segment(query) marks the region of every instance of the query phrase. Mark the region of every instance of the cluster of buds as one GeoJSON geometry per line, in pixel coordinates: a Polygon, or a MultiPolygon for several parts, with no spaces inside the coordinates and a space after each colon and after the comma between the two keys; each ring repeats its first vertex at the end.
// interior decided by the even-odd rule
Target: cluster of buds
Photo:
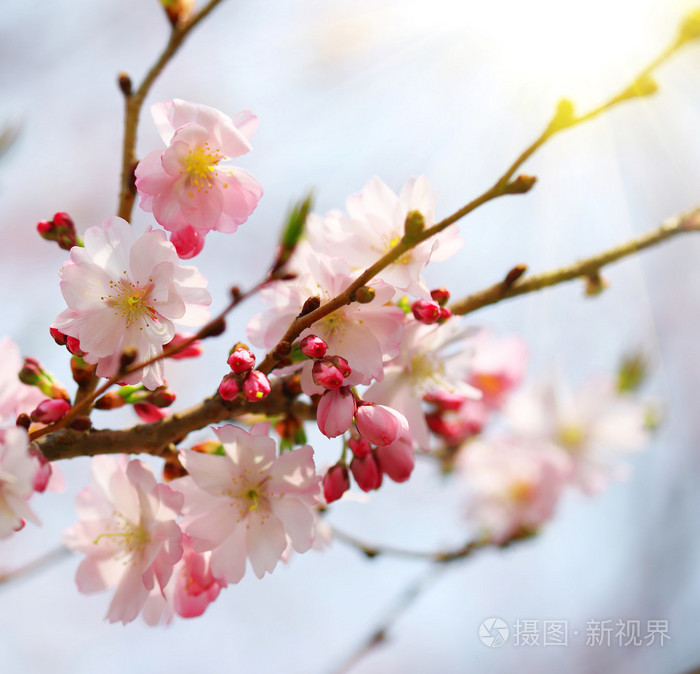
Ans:
{"type": "Polygon", "coordinates": [[[69,395],[63,386],[48,371],[44,370],[39,361],[30,357],[26,357],[18,375],[20,381],[26,385],[37,387],[43,394],[52,399],[58,399],[69,400],[69,395]]]}
{"type": "Polygon", "coordinates": [[[366,492],[377,489],[382,485],[384,475],[396,482],[403,482],[409,479],[415,464],[413,444],[408,433],[403,433],[390,444],[373,446],[366,437],[352,438],[347,442],[353,456],[348,467],[343,459],[330,468],[324,478],[323,483],[324,496],[327,504],[337,500],[350,488],[350,472],[360,489],[366,492]]]}
{"type": "Polygon", "coordinates": [[[416,320],[427,325],[432,324],[437,322],[441,323],[450,318],[452,314],[449,308],[445,305],[449,300],[450,294],[446,288],[439,288],[431,291],[431,300],[427,300],[423,299],[415,301],[411,306],[411,311],[416,320]]]}
{"type": "Polygon", "coordinates": [[[242,343],[237,343],[230,352],[227,362],[232,371],[223,377],[218,389],[218,393],[222,399],[229,401],[234,400],[242,390],[246,399],[251,402],[256,402],[266,397],[271,391],[269,380],[263,372],[253,369],[256,361],[255,356],[250,350],[248,346],[242,343]]]}
{"type": "Polygon", "coordinates": [[[119,391],[106,393],[95,402],[95,409],[106,410],[116,409],[125,405],[133,405],[134,410],[145,423],[152,423],[160,420],[168,414],[163,410],[173,404],[176,398],[175,393],[168,389],[166,385],[161,386],[151,391],[141,384],[122,386],[119,391]]]}
{"type": "Polygon", "coordinates": [[[71,217],[67,213],[59,212],[54,215],[52,220],[48,221],[40,221],[37,225],[37,231],[45,240],[57,242],[60,248],[65,250],[69,250],[76,245],[82,245],[77,236],[74,223],[71,217]]]}

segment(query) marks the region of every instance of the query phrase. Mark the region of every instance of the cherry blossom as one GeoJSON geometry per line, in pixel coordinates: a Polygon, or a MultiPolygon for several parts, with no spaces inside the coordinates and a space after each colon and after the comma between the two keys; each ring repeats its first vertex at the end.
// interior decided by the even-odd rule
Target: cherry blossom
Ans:
{"type": "MultiPolygon", "coordinates": [[[[395,294],[391,287],[381,282],[372,282],[371,286],[376,292],[372,302],[365,304],[354,302],[332,312],[301,333],[302,338],[312,334],[323,339],[327,346],[327,355],[342,356],[348,363],[353,373],[342,385],[368,384],[373,379],[381,380],[384,370],[384,358],[397,355],[400,349],[405,314],[400,308],[387,304],[395,294]]],[[[293,281],[269,285],[261,291],[262,297],[272,308],[253,317],[248,325],[248,334],[252,343],[272,350],[289,325],[300,312],[305,301],[312,296],[318,296],[323,303],[339,294],[352,282],[352,276],[345,260],[317,255],[308,258],[306,271],[293,281]]],[[[322,393],[324,389],[312,381],[313,361],[306,361],[302,366],[302,387],[306,394],[322,393]]]]}
{"type": "Polygon", "coordinates": [[[472,354],[465,341],[472,331],[468,328],[460,327],[458,319],[450,319],[442,324],[425,325],[415,320],[407,321],[404,337],[399,354],[385,365],[383,381],[373,384],[363,396],[366,400],[383,404],[400,412],[406,418],[412,436],[421,447],[429,448],[429,432],[421,402],[425,395],[443,391],[459,394],[466,397],[479,398],[480,392],[465,382],[472,358],[472,354]]]}
{"type": "Polygon", "coordinates": [[[42,486],[35,482],[39,464],[29,451],[29,440],[25,430],[17,427],[11,427],[0,431],[0,538],[4,538],[23,527],[26,519],[38,525],[39,521],[27,503],[29,497],[35,492],[35,486],[42,486]]]}
{"type": "Polygon", "coordinates": [[[563,489],[567,485],[573,469],[572,463],[565,453],[551,446],[529,446],[516,437],[501,436],[488,439],[478,439],[464,444],[457,458],[456,467],[466,480],[471,492],[467,514],[478,526],[483,536],[496,543],[501,543],[513,537],[531,534],[552,517],[563,489]]]}
{"type": "Polygon", "coordinates": [[[211,571],[214,576],[230,583],[238,583],[245,573],[246,559],[250,560],[253,571],[260,579],[267,572],[272,572],[289,543],[296,552],[303,553],[310,549],[314,541],[317,518],[315,508],[321,497],[321,478],[316,475],[312,448],[308,445],[276,457],[275,441],[265,435],[253,434],[228,424],[216,430],[224,452],[224,456],[205,454],[185,449],[180,456],[190,475],[175,481],[171,484],[185,495],[183,530],[191,537],[194,550],[200,552],[211,550],[211,571]]]}
{"type": "Polygon", "coordinates": [[[183,257],[190,257],[198,253],[204,243],[199,236],[211,230],[231,233],[251,215],[263,193],[261,184],[245,170],[221,162],[246,153],[251,150],[250,140],[257,127],[257,118],[249,111],[243,111],[232,119],[214,108],[177,99],[154,104],[151,109],[154,120],[167,149],[153,151],[146,155],[136,168],[136,186],[141,198],[140,204],[142,209],[153,212],[155,219],[167,230],[176,233],[179,246],[184,253],[183,257]]]}
{"type": "Polygon", "coordinates": [[[170,579],[174,566],[182,556],[181,531],[176,521],[182,505],[183,497],[164,484],[158,484],[149,466],[138,460],[128,461],[126,456],[115,458],[104,455],[92,458],[92,475],[96,485],[87,487],[79,493],[76,502],[79,521],[63,533],[63,542],[70,549],[86,555],[76,571],[76,583],[81,593],[93,593],[117,586],[106,616],[110,622],[121,621],[125,624],[135,619],[154,589],[162,591],[170,579]]]}
{"type": "MultiPolygon", "coordinates": [[[[408,180],[398,196],[379,178],[372,179],[360,193],[352,195],[346,200],[347,215],[339,211],[330,211],[323,219],[318,216],[310,218],[307,226],[312,247],[317,252],[332,255],[340,251],[352,270],[363,270],[370,266],[399,242],[404,235],[406,218],[411,211],[420,212],[427,229],[434,224],[434,200],[427,179],[422,176],[408,180]]],[[[421,271],[431,259],[435,261],[445,260],[460,249],[464,243],[455,227],[447,229],[405,253],[401,258],[379,273],[378,277],[398,290],[429,299],[430,294],[421,276],[421,271]]]]}
{"type": "MultiPolygon", "coordinates": [[[[205,289],[206,279],[193,267],[181,267],[175,250],[161,231],[149,231],[138,237],[129,224],[117,217],[110,217],[99,227],[92,227],[85,232],[84,247],[72,247],[71,258],[61,269],[61,291],[69,307],[54,319],[53,327],[79,340],[85,361],[97,364],[97,376],[110,377],[116,374],[125,349],[135,349],[140,360],[149,359],[162,354],[163,346],[175,337],[174,322],[189,326],[200,325],[208,319],[211,297],[205,289]]],[[[122,379],[127,383],[141,383],[152,390],[163,383],[163,361],[159,360],[122,379]]]]}
{"type": "Polygon", "coordinates": [[[562,386],[557,387],[551,379],[542,382],[512,399],[506,407],[506,418],[512,429],[520,436],[541,443],[550,443],[564,449],[573,460],[574,470],[572,481],[586,493],[599,493],[612,480],[625,480],[629,473],[629,467],[617,461],[620,455],[640,450],[648,440],[649,433],[645,425],[647,410],[644,404],[618,392],[612,379],[601,377],[589,381],[574,394],[562,386]]]}

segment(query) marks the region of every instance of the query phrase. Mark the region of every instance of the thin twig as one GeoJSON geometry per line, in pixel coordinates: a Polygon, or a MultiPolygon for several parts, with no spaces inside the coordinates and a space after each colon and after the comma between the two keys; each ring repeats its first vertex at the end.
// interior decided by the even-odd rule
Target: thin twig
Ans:
{"type": "Polygon", "coordinates": [[[700,209],[696,209],[687,214],[666,222],[659,228],[607,251],[555,270],[527,277],[521,277],[511,284],[500,282],[451,304],[450,309],[454,315],[463,315],[505,299],[518,296],[580,278],[594,277],[604,267],[616,261],[658,244],[678,234],[700,231],[700,209]]]}
{"type": "Polygon", "coordinates": [[[150,90],[151,86],[177,51],[190,32],[219,4],[222,0],[210,0],[201,10],[182,26],[173,26],[168,43],[156,62],[148,72],[141,84],[135,92],[125,96],[125,121],[122,154],[122,166],[119,197],[118,216],[130,222],[135,197],[135,192],[133,182],[133,172],[135,164],[135,149],[138,124],[143,103],[150,90]]]}

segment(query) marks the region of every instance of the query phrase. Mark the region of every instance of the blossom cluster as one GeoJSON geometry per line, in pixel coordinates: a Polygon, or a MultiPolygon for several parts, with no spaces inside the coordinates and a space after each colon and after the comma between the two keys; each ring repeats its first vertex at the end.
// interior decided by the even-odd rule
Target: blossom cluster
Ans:
{"type": "MultiPolygon", "coordinates": [[[[95,456],[92,461],[93,484],[76,499],[79,521],[64,532],[64,545],[84,555],[75,577],[81,593],[114,589],[107,620],[129,622],[141,614],[149,624],[201,615],[226,586],[240,582],[249,566],[259,579],[295,552],[304,553],[325,541],[320,512],[351,490],[351,479],[364,493],[380,489],[385,477],[401,484],[411,477],[418,452],[463,477],[470,491],[467,511],[481,539],[501,543],[533,533],[552,516],[565,487],[572,485],[594,494],[623,474],[615,453],[639,449],[647,439],[645,408],[609,381],[596,381],[573,397],[546,381],[516,396],[525,374],[527,349],[518,337],[496,337],[451,315],[447,288],[429,288],[422,274],[427,265],[453,256],[464,243],[453,226],[423,240],[419,235],[435,224],[435,195],[425,177],[410,178],[397,194],[377,177],[346,201],[345,210],[305,214],[302,234],[286,244],[285,259],[272,269],[258,292],[268,307],[247,323],[248,340],[268,354],[259,366],[252,348],[238,341],[231,349],[214,400],[234,418],[241,409],[255,412],[277,396],[284,401],[249,431],[231,424],[215,429],[217,439],[165,452],[164,482],[159,482],[149,463],[126,457],[95,456]],[[326,468],[318,468],[302,427],[310,419],[338,450],[326,468]],[[410,239],[366,284],[345,295],[367,268],[410,239]],[[319,309],[319,319],[287,338],[297,319],[319,309]],[[294,403],[300,403],[307,416],[294,412],[294,403]]],[[[49,327],[54,340],[70,352],[72,373],[80,394],[74,398],[33,358],[21,362],[13,344],[0,341],[0,417],[7,428],[0,433],[0,538],[37,519],[27,503],[34,492],[45,490],[52,471],[33,438],[66,426],[79,432],[91,429],[90,408],[109,410],[130,404],[145,424],[162,423],[176,395],[167,387],[167,358],[198,357],[203,338],[220,333],[221,319],[210,320],[207,280],[196,267],[180,263],[202,251],[208,232],[233,233],[253,212],[264,190],[254,176],[226,162],[249,151],[258,119],[247,110],[232,118],[212,108],[176,99],[153,105],[152,114],[166,148],[150,151],[135,168],[135,185],[142,207],[164,230],[151,227],[139,235],[127,221],[113,216],[79,235],[65,212],[39,224],[40,234],[70,252],[59,273],[66,306],[49,327]],[[119,389],[90,398],[100,377],[119,389]],[[177,325],[199,329],[195,336],[178,333],[177,325]]]]}

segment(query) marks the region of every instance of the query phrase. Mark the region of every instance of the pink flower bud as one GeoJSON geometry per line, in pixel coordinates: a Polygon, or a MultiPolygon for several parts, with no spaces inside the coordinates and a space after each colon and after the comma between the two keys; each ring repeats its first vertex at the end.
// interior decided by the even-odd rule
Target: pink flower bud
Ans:
{"type": "Polygon", "coordinates": [[[261,371],[253,370],[247,375],[243,385],[244,394],[249,401],[254,402],[261,400],[267,396],[271,390],[271,386],[269,380],[261,371]]]}
{"type": "Polygon", "coordinates": [[[349,488],[349,477],[347,468],[344,464],[338,463],[331,467],[323,479],[323,490],[326,503],[330,503],[339,499],[349,488]]]}
{"type": "Polygon", "coordinates": [[[239,384],[236,378],[233,374],[226,374],[222,380],[218,388],[218,392],[221,398],[228,401],[234,400],[237,396],[240,390],[239,384]]]}
{"type": "Polygon", "coordinates": [[[231,353],[227,361],[233,372],[239,374],[250,371],[254,367],[256,359],[254,354],[245,346],[239,346],[231,353]]]}
{"type": "MultiPolygon", "coordinates": [[[[200,356],[203,352],[201,340],[197,339],[182,349],[168,357],[175,359],[186,359],[200,356]]],[[[177,333],[171,341],[164,345],[164,350],[169,350],[178,347],[185,342],[190,339],[191,335],[177,333]]]]}
{"type": "Polygon", "coordinates": [[[438,320],[439,322],[443,322],[450,318],[452,314],[451,310],[447,307],[442,306],[444,307],[440,307],[440,314],[438,320]]]}
{"type": "Polygon", "coordinates": [[[176,394],[165,388],[161,388],[148,395],[144,402],[148,402],[160,408],[169,407],[176,399],[176,394]]]}
{"type": "Polygon", "coordinates": [[[413,315],[419,322],[426,324],[431,324],[437,321],[440,316],[440,312],[441,308],[437,302],[429,300],[417,300],[411,307],[413,315]]]}
{"type": "Polygon", "coordinates": [[[350,465],[350,469],[357,484],[364,492],[377,489],[381,486],[383,477],[382,472],[373,454],[370,454],[362,458],[354,457],[350,465]]]}
{"type": "Polygon", "coordinates": [[[331,362],[340,370],[344,377],[348,377],[352,372],[352,371],[347,360],[340,356],[335,355],[329,357],[330,362],[331,362]]]}
{"type": "Polygon", "coordinates": [[[316,359],[325,357],[327,349],[327,343],[321,338],[314,335],[308,335],[301,340],[300,347],[301,352],[308,357],[316,359]]]}
{"type": "Polygon", "coordinates": [[[63,418],[71,408],[71,404],[67,401],[61,398],[46,400],[39,404],[35,410],[31,413],[30,417],[32,421],[47,424],[55,422],[63,418]]]}
{"type": "Polygon", "coordinates": [[[364,438],[354,439],[356,438],[351,438],[348,443],[348,445],[355,456],[359,458],[362,458],[368,455],[371,451],[371,446],[369,442],[364,438]]]}
{"type": "Polygon", "coordinates": [[[199,254],[203,248],[205,240],[205,235],[199,230],[191,226],[188,226],[177,231],[171,232],[170,239],[171,243],[173,244],[178,255],[182,259],[189,259],[199,254]]]}
{"type": "Polygon", "coordinates": [[[327,389],[337,389],[343,385],[345,377],[340,369],[327,359],[320,361],[316,361],[313,366],[312,371],[312,376],[315,383],[327,389]]]}
{"type": "Polygon", "coordinates": [[[350,428],[355,411],[355,401],[351,391],[347,386],[332,390],[327,390],[322,396],[317,409],[317,421],[319,429],[326,437],[333,438],[343,434],[350,428]]]}
{"type": "Polygon", "coordinates": [[[381,405],[363,404],[357,410],[355,417],[356,426],[360,434],[373,444],[379,446],[385,446],[394,443],[403,433],[408,431],[408,424],[405,417],[399,411],[381,405]]]}
{"type": "Polygon", "coordinates": [[[436,303],[442,307],[449,301],[450,297],[449,291],[446,288],[442,287],[431,291],[431,297],[436,303]]]}
{"type": "Polygon", "coordinates": [[[389,478],[396,482],[403,482],[409,479],[415,464],[415,456],[412,442],[408,434],[404,434],[401,438],[394,443],[390,445],[377,448],[375,455],[380,468],[389,478]]]}
{"type": "Polygon", "coordinates": [[[155,423],[169,415],[162,409],[150,403],[144,402],[140,402],[133,405],[133,409],[142,420],[147,423],[155,423]]]}

